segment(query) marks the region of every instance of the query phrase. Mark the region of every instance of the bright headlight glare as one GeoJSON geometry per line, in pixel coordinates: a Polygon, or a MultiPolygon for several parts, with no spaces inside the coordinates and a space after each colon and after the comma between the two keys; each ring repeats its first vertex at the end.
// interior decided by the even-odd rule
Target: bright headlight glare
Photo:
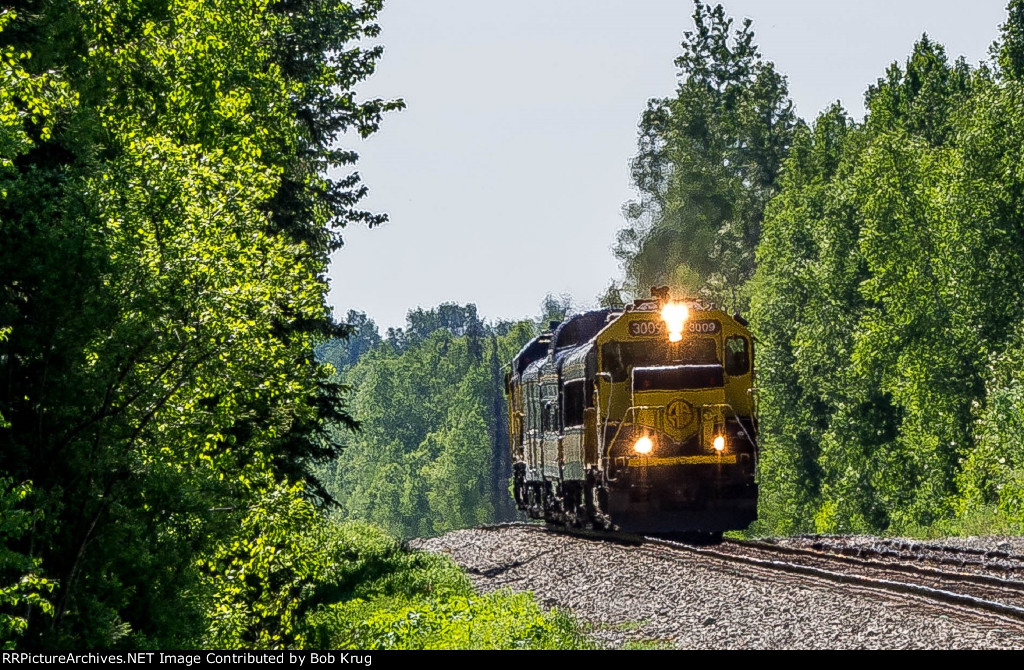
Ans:
{"type": "Polygon", "coordinates": [[[635,451],[640,454],[649,454],[653,448],[653,442],[649,437],[643,436],[637,440],[634,446],[635,451]]]}
{"type": "Polygon", "coordinates": [[[714,438],[713,442],[713,446],[715,450],[720,452],[724,450],[725,445],[725,441],[723,436],[719,435],[714,438]]]}
{"type": "Polygon", "coordinates": [[[662,310],[661,315],[666,324],[669,335],[670,342],[678,342],[682,340],[682,333],[685,322],[689,315],[689,311],[686,305],[678,303],[667,303],[662,310]]]}

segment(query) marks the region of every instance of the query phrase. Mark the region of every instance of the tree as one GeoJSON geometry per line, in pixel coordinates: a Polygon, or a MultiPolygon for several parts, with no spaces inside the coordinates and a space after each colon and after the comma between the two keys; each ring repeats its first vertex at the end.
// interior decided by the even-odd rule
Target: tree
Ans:
{"type": "Polygon", "coordinates": [[[557,297],[549,293],[545,297],[541,304],[541,312],[536,322],[539,330],[547,330],[552,322],[562,322],[575,311],[575,307],[574,302],[571,296],[567,294],[563,294],[557,297]]]}
{"type": "Polygon", "coordinates": [[[345,381],[353,387],[352,408],[361,421],[360,432],[345,437],[345,449],[340,459],[324,470],[332,482],[329,487],[345,517],[372,521],[401,537],[432,535],[456,528],[468,527],[513,516],[507,482],[511,474],[503,388],[503,367],[536,332],[530,321],[503,325],[501,334],[479,320],[475,306],[447,304],[431,310],[411,309],[400,347],[388,342],[368,353],[346,374],[345,381]]]}
{"type": "MultiPolygon", "coordinates": [[[[356,100],[352,87],[371,73],[381,49],[355,46],[376,34],[380,0],[335,4],[306,0],[265,0],[247,5],[226,1],[26,0],[25,10],[3,35],[14,50],[33,54],[24,67],[37,79],[56,71],[75,105],[50,128],[30,104],[18,118],[33,144],[9,162],[2,176],[0,271],[0,324],[12,328],[0,359],[0,404],[11,428],[0,432],[0,471],[33,485],[32,504],[45,515],[14,548],[32,547],[43,571],[57,581],[53,618],[33,617],[24,640],[29,647],[188,646],[203,638],[219,596],[209,588],[234,589],[235,583],[207,579],[198,559],[215,555],[222,565],[233,551],[244,552],[245,518],[281,495],[318,489],[307,476],[310,463],[337,453],[325,432],[328,424],[349,419],[326,368],[315,361],[313,346],[346,330],[332,323],[325,303],[327,254],[341,243],[339,227],[354,222],[373,224],[381,219],[356,207],[365,190],[356,176],[326,178],[327,168],[352,164],[356,155],[334,148],[341,132],[373,133],[382,113],[400,104],[356,100]]],[[[287,644],[287,638],[255,635],[232,638],[240,643],[287,644]]],[[[263,610],[262,618],[285,616],[288,604],[283,611],[263,610]]]]}
{"type": "Polygon", "coordinates": [[[997,71],[948,62],[941,46],[922,36],[904,65],[893,64],[867,95],[868,114],[863,125],[852,125],[836,110],[820,117],[811,132],[799,131],[783,173],[781,194],[770,204],[754,287],[753,323],[758,334],[767,526],[776,531],[813,527],[817,532],[898,531],[995,508],[1004,520],[1019,523],[1020,461],[1012,434],[1019,396],[1019,325],[1024,317],[1024,265],[1019,166],[1024,99],[1012,68],[1017,5],[1013,2],[1002,45],[994,49],[1008,65],[997,71]]]}
{"type": "Polygon", "coordinates": [[[791,140],[796,120],[788,96],[785,78],[759,56],[749,18],[737,30],[721,5],[712,7],[695,0],[694,30],[685,32],[681,54],[676,60],[679,82],[674,98],[651,99],[640,121],[639,151],[632,164],[633,181],[640,197],[623,208],[630,225],[620,231],[615,252],[625,268],[626,286],[636,298],[644,295],[650,286],[670,284],[676,294],[703,295],[740,309],[747,304],[742,285],[752,276],[765,205],[778,189],[777,178],[791,140]]]}
{"type": "Polygon", "coordinates": [[[1007,7],[1008,15],[1007,20],[1001,27],[1002,38],[999,43],[993,46],[993,55],[995,56],[1003,77],[1008,80],[1020,80],[1024,74],[1024,3],[1020,0],[1009,0],[1007,7]]]}
{"type": "Polygon", "coordinates": [[[349,309],[344,324],[348,332],[341,337],[328,340],[317,349],[318,356],[323,360],[331,364],[339,372],[351,367],[363,356],[382,342],[376,323],[364,313],[349,309]]]}

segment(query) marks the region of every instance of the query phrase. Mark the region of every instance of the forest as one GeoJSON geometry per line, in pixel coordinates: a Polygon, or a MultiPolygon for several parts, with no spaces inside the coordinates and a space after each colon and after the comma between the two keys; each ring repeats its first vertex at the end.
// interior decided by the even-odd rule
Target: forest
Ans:
{"type": "MultiPolygon", "coordinates": [[[[401,540],[513,518],[503,391],[504,365],[540,329],[574,310],[571,299],[547,296],[536,316],[484,317],[472,303],[412,308],[403,327],[380,332],[370,315],[354,311],[336,321],[327,302],[329,255],[343,244],[344,226],[377,226],[387,218],[360,205],[368,189],[355,171],[358,155],[339,148],[341,138],[371,136],[404,101],[362,98],[357,92],[383,55],[377,18],[384,0],[347,3],[312,0],[26,0],[0,12],[0,642],[3,649],[399,648],[586,648],[589,644],[572,618],[508,591],[479,596],[449,559],[408,552],[401,540]]],[[[977,65],[949,59],[943,46],[924,36],[866,89],[866,117],[857,121],[838,103],[811,121],[796,116],[784,75],[759,52],[752,23],[695,0],[692,29],[683,33],[674,94],[645,102],[632,169],[634,190],[614,251],[623,271],[595,301],[616,306],[664,283],[747,315],[754,331],[762,458],[760,516],[750,534],[828,533],[927,534],[1024,531],[1024,0],[1011,0],[990,60],[977,65]]]]}

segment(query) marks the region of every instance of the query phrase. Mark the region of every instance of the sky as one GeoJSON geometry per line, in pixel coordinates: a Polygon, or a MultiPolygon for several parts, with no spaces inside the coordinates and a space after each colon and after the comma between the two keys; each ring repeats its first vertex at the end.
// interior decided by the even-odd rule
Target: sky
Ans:
{"type": "MultiPolygon", "coordinates": [[[[370,191],[362,206],[389,215],[389,222],[373,229],[351,227],[344,231],[345,246],[331,258],[329,303],[340,321],[351,308],[368,314],[382,329],[403,326],[408,310],[448,302],[475,303],[481,315],[491,320],[535,317],[546,294],[571,296],[579,308],[594,307],[598,296],[622,272],[612,252],[617,231],[624,226],[621,207],[633,197],[628,165],[636,150],[637,126],[648,99],[673,94],[682,33],[692,27],[692,2],[683,0],[388,0],[379,18],[385,52],[375,74],[356,89],[362,98],[403,98],[408,108],[386,116],[379,132],[364,140],[348,136],[341,144],[361,156],[356,167],[370,191]]],[[[1005,0],[859,0],[730,0],[722,4],[737,21],[750,17],[761,54],[786,76],[797,113],[808,121],[837,99],[854,117],[863,118],[863,93],[893,61],[904,62],[922,32],[944,45],[951,60],[962,56],[973,65],[985,59],[1005,17],[1005,0]]]]}

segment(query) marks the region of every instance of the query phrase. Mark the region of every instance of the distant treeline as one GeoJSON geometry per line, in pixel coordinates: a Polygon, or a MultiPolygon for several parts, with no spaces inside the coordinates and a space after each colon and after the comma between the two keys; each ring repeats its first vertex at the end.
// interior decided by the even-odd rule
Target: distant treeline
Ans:
{"type": "Polygon", "coordinates": [[[390,329],[382,339],[374,322],[361,313],[349,312],[347,320],[357,331],[347,340],[334,340],[319,348],[319,355],[338,369],[340,382],[351,386],[351,412],[359,419],[359,431],[338,430],[334,437],[345,447],[342,456],[321,471],[321,479],[340,505],[344,517],[371,521],[402,537],[425,536],[513,517],[512,501],[508,489],[510,467],[503,379],[506,363],[537,331],[532,321],[488,323],[481,321],[474,305],[463,306],[449,303],[430,310],[417,309],[409,312],[405,329],[390,329]]]}

